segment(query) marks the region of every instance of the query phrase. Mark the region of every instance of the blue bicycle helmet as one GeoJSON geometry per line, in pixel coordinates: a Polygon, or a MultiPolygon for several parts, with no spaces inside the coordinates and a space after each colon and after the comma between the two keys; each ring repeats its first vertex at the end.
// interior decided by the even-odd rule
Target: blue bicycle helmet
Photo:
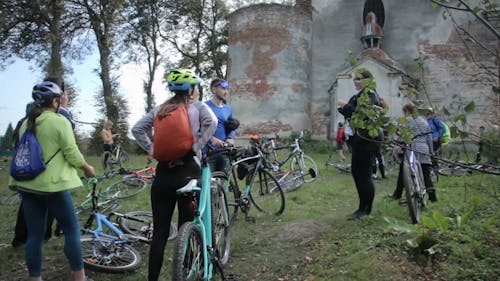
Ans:
{"type": "Polygon", "coordinates": [[[190,70],[186,69],[171,69],[167,78],[168,88],[171,91],[187,91],[191,85],[198,85],[202,83],[202,79],[196,75],[190,70]]]}
{"type": "Polygon", "coordinates": [[[35,101],[44,102],[48,101],[55,97],[59,97],[63,94],[59,86],[55,83],[47,81],[43,82],[38,84],[33,87],[32,96],[32,97],[35,101]]]}

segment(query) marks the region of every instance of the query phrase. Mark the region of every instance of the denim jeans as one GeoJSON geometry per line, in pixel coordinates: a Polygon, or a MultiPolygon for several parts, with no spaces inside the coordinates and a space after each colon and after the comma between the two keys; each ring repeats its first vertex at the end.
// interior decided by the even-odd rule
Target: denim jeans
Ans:
{"type": "Polygon", "coordinates": [[[83,269],[83,262],[82,251],[80,241],[80,229],[78,220],[74,208],[70,193],[69,191],[62,191],[43,195],[27,192],[21,192],[25,218],[28,231],[28,235],[25,252],[25,258],[30,277],[37,277],[41,276],[42,259],[42,249],[46,226],[47,217],[49,213],[58,221],[64,234],[65,241],[64,246],[64,252],[69,261],[71,270],[76,271],[83,269]]]}

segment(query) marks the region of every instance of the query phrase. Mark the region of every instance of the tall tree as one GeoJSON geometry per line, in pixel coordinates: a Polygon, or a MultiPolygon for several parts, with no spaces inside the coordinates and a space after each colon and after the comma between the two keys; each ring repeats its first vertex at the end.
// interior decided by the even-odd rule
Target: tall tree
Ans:
{"type": "Polygon", "coordinates": [[[182,57],[178,65],[190,68],[194,68],[196,72],[204,76],[210,76],[215,75],[221,77],[225,77],[226,71],[225,67],[227,63],[227,21],[226,19],[228,11],[223,0],[190,0],[185,2],[177,1],[172,1],[172,7],[174,14],[178,15],[177,19],[173,22],[173,28],[164,28],[162,31],[162,38],[171,44],[171,45],[182,57]]]}
{"type": "Polygon", "coordinates": [[[98,72],[102,83],[102,94],[104,99],[105,111],[105,115],[107,118],[115,121],[118,120],[119,111],[114,99],[116,88],[114,88],[114,81],[117,77],[113,77],[112,70],[116,67],[114,64],[115,53],[114,55],[115,40],[115,36],[121,24],[119,14],[123,6],[123,0],[69,0],[73,6],[73,9],[83,14],[87,21],[88,26],[93,32],[98,47],[100,68],[98,72]]]}
{"type": "MultiPolygon", "coordinates": [[[[2,0],[0,4],[0,44],[0,66],[4,66],[13,61],[14,57],[22,58],[35,63],[40,69],[40,75],[55,77],[62,80],[66,73],[71,73],[71,68],[64,65],[63,60],[69,61],[81,58],[80,51],[87,46],[80,41],[75,45],[75,38],[82,35],[85,30],[82,24],[82,18],[76,13],[70,13],[65,0],[48,0],[30,1],[2,0]]],[[[74,92],[70,90],[70,100],[74,100],[74,92]]]]}
{"type": "Polygon", "coordinates": [[[13,137],[14,133],[14,129],[11,123],[9,123],[5,133],[0,139],[0,152],[9,151],[14,149],[14,141],[13,137]]]}
{"type": "Polygon", "coordinates": [[[161,54],[166,50],[160,35],[160,28],[163,26],[169,26],[172,17],[168,1],[162,0],[128,0],[126,8],[122,14],[125,20],[129,24],[124,29],[124,37],[121,46],[126,62],[134,62],[140,64],[146,63],[147,67],[146,77],[143,81],[143,87],[145,94],[146,107],[145,108],[146,112],[150,111],[154,106],[153,81],[163,58],[167,56],[161,54]]]}

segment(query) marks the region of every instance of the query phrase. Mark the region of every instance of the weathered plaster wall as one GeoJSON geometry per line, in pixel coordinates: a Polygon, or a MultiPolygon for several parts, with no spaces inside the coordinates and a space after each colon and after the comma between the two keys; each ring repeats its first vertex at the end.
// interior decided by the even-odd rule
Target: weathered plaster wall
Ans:
{"type": "MultiPolygon", "coordinates": [[[[307,129],[312,131],[314,137],[325,138],[329,130],[329,113],[337,108],[331,108],[332,97],[328,90],[335,81],[337,75],[348,67],[346,59],[350,50],[358,54],[363,50],[360,40],[362,29],[362,16],[364,0],[313,0],[312,20],[296,9],[275,4],[261,4],[236,11],[230,16],[229,78],[236,87],[232,92],[234,99],[230,101],[243,124],[242,134],[257,130],[262,133],[286,132],[307,129]]],[[[441,9],[433,9],[429,0],[384,0],[385,14],[384,37],[381,48],[405,70],[407,74],[424,81],[432,104],[436,107],[448,106],[454,94],[461,93],[466,98],[476,100],[477,110],[469,119],[474,127],[486,117],[498,123],[499,101],[493,98],[490,87],[497,82],[477,66],[469,56],[454,32],[453,23],[448,19],[443,18],[441,9]],[[422,54],[430,57],[425,63],[426,71],[423,78],[419,76],[415,60],[422,54]]],[[[477,32],[485,27],[467,24],[475,19],[464,13],[454,12],[458,24],[477,32]]],[[[473,52],[479,54],[475,62],[495,68],[494,56],[484,53],[476,48],[473,52]]],[[[487,30],[482,36],[491,41],[491,49],[500,48],[494,38],[489,38],[487,30]]],[[[395,85],[380,85],[380,91],[388,87],[393,89],[395,85]]],[[[343,97],[353,95],[347,87],[343,87],[349,93],[342,93],[343,97]]],[[[394,79],[388,79],[389,83],[395,83],[394,79]]],[[[396,113],[400,108],[390,109],[396,113]]]]}
{"type": "Polygon", "coordinates": [[[238,131],[240,135],[247,135],[251,133],[269,134],[280,132],[285,135],[295,130],[310,129],[310,108],[311,90],[310,86],[311,60],[311,16],[296,8],[273,4],[261,4],[241,9],[232,14],[230,18],[229,37],[229,79],[232,85],[231,97],[229,101],[233,108],[234,114],[238,118],[243,121],[238,131]]]}

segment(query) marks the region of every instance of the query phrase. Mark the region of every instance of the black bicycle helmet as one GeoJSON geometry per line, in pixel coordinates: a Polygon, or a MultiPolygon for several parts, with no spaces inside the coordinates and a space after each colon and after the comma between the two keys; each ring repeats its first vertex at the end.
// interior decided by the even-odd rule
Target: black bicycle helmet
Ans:
{"type": "Polygon", "coordinates": [[[60,97],[62,93],[61,89],[60,88],[56,83],[47,81],[38,84],[33,87],[32,96],[32,97],[35,101],[44,102],[48,101],[55,97],[60,97]]]}
{"type": "Polygon", "coordinates": [[[235,118],[230,117],[225,123],[225,128],[226,134],[228,134],[232,131],[238,129],[238,128],[240,124],[239,120],[235,118]]]}

